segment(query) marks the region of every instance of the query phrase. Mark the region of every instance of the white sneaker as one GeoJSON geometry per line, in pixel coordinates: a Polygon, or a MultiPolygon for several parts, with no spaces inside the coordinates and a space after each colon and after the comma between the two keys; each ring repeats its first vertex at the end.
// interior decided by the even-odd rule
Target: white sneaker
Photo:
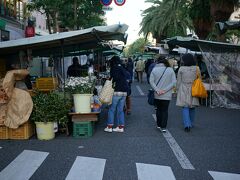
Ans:
{"type": "Polygon", "coordinates": [[[114,130],[112,131],[117,132],[124,132],[124,128],[121,128],[117,127],[112,129],[114,130]]]}
{"type": "Polygon", "coordinates": [[[164,133],[166,133],[166,129],[162,129],[160,130],[164,133]]]}
{"type": "Polygon", "coordinates": [[[106,127],[104,130],[106,132],[112,133],[113,131],[113,129],[111,128],[106,127]]]}

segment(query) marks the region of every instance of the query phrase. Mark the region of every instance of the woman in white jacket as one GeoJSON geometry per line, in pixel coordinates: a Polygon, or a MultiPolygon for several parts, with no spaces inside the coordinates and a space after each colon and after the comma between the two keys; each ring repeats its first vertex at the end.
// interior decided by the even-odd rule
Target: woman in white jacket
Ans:
{"type": "Polygon", "coordinates": [[[153,69],[150,75],[150,79],[149,79],[152,89],[155,90],[154,96],[155,100],[155,104],[157,108],[156,112],[157,120],[157,128],[161,129],[163,131],[161,132],[166,132],[166,129],[168,117],[168,109],[171,98],[172,100],[172,95],[173,87],[175,86],[176,82],[176,78],[175,74],[173,70],[170,66],[167,60],[162,56],[161,56],[157,59],[157,63],[153,69]]]}

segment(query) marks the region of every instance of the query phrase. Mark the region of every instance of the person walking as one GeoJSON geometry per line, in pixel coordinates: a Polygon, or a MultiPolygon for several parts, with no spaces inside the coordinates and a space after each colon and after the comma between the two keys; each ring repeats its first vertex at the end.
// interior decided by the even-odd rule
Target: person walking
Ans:
{"type": "Polygon", "coordinates": [[[129,57],[127,62],[125,66],[127,71],[127,79],[128,87],[128,91],[126,99],[126,111],[127,115],[130,115],[131,113],[131,86],[133,79],[133,62],[131,58],[129,57]]]}
{"type": "Polygon", "coordinates": [[[195,117],[195,107],[200,105],[199,104],[199,99],[195,97],[192,97],[191,90],[193,82],[196,78],[198,70],[200,76],[200,71],[198,67],[197,68],[196,63],[192,54],[185,54],[181,57],[183,65],[179,68],[177,78],[177,87],[176,85],[177,91],[177,98],[176,105],[182,107],[182,115],[184,127],[185,132],[190,132],[190,130],[193,125],[193,124],[195,117]]]}
{"type": "Polygon", "coordinates": [[[143,81],[143,72],[145,67],[145,63],[144,62],[141,58],[140,56],[139,59],[136,63],[136,68],[135,66],[136,73],[137,71],[138,82],[142,83],[143,81]]]}
{"type": "Polygon", "coordinates": [[[107,126],[104,130],[106,132],[124,132],[125,119],[124,114],[124,107],[128,90],[127,78],[126,71],[124,67],[122,67],[120,58],[117,56],[113,56],[110,61],[110,78],[112,78],[114,86],[114,93],[112,99],[112,104],[110,105],[108,113],[107,126]],[[116,128],[113,128],[114,124],[114,122],[115,112],[116,114],[117,125],[116,128]]]}
{"type": "Polygon", "coordinates": [[[157,59],[157,63],[153,69],[150,75],[150,79],[149,79],[152,89],[155,90],[154,96],[155,100],[155,105],[157,108],[156,112],[157,122],[157,128],[161,130],[162,132],[166,132],[167,123],[168,119],[168,109],[170,101],[172,98],[173,87],[175,86],[176,82],[176,78],[175,74],[173,70],[170,66],[167,60],[162,56],[161,56],[157,59]]]}
{"type": "Polygon", "coordinates": [[[127,71],[130,73],[131,80],[133,80],[133,71],[134,67],[133,60],[129,57],[126,64],[127,71]]]}
{"type": "Polygon", "coordinates": [[[147,61],[145,63],[145,72],[147,77],[147,81],[149,85],[149,80],[150,74],[148,74],[148,69],[150,65],[154,60],[155,59],[147,59],[147,61]]]}

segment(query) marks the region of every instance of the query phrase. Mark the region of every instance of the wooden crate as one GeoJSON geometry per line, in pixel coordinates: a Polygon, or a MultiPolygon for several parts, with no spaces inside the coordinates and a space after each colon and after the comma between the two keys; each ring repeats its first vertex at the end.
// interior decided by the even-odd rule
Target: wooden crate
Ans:
{"type": "Polygon", "coordinates": [[[1,125],[0,128],[0,139],[8,139],[9,135],[8,137],[8,129],[9,131],[8,127],[4,126],[6,125],[1,125]]]}
{"type": "Polygon", "coordinates": [[[98,119],[100,112],[96,112],[84,113],[72,113],[74,112],[68,114],[70,115],[73,122],[79,122],[94,121],[98,121],[98,119]]]}
{"type": "Polygon", "coordinates": [[[35,130],[35,128],[33,123],[28,121],[29,122],[27,122],[20,126],[16,129],[12,129],[10,127],[8,131],[9,139],[29,139],[33,134],[34,136],[35,130]]]}

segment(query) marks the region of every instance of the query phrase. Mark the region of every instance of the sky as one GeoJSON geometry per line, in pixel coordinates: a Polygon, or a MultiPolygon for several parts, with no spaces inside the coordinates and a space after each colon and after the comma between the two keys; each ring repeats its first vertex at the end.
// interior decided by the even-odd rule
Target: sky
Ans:
{"type": "Polygon", "coordinates": [[[111,5],[109,6],[113,8],[113,10],[111,11],[106,11],[106,15],[107,23],[108,25],[119,24],[119,22],[122,24],[127,24],[129,27],[127,31],[128,37],[127,41],[127,45],[131,44],[132,43],[137,39],[139,38],[139,37],[138,33],[140,29],[140,25],[142,18],[141,14],[143,10],[147,9],[152,4],[146,3],[145,4],[145,0],[126,0],[125,4],[122,6],[117,6],[113,0],[111,5]]]}

